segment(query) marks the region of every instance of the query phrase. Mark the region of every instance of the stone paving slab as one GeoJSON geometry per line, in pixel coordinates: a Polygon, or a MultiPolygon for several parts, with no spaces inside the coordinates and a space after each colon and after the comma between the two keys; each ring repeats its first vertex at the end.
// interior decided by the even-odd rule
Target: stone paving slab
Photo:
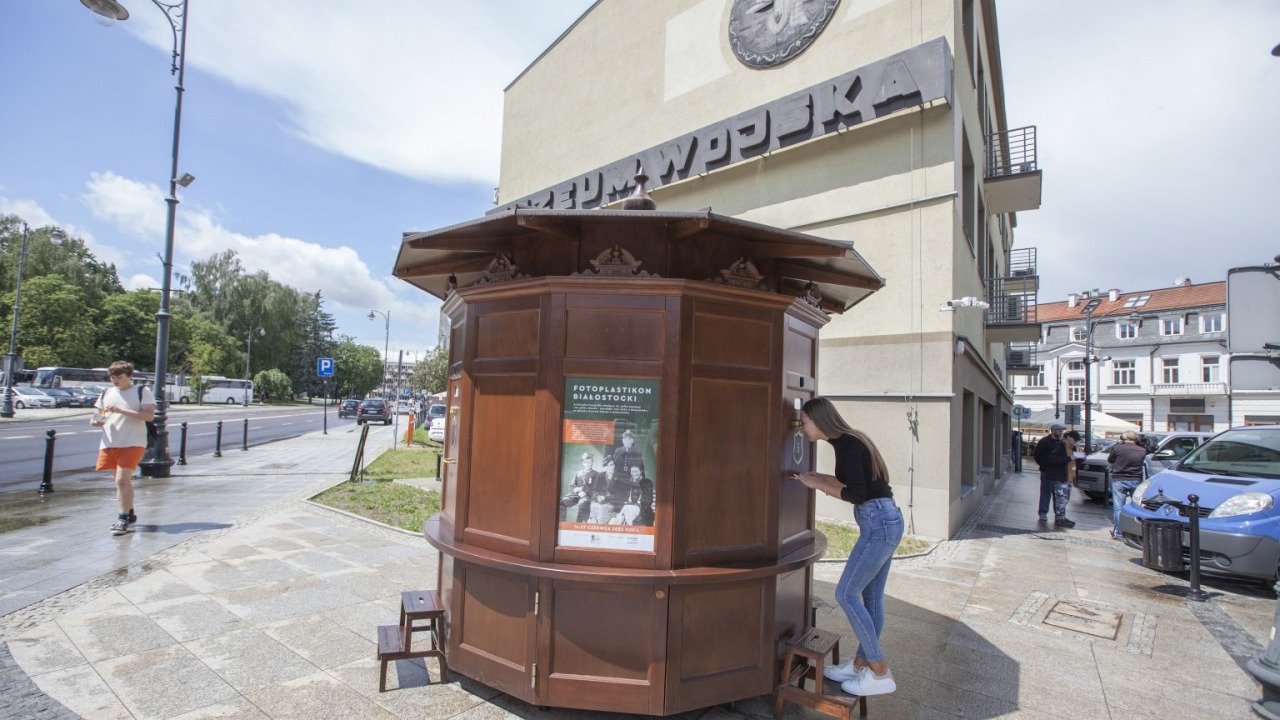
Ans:
{"type": "MultiPolygon", "coordinates": [[[[434,582],[437,554],[418,536],[370,524],[305,503],[297,491],[258,511],[0,619],[0,679],[5,682],[0,717],[196,719],[213,718],[508,718],[585,720],[602,714],[535,708],[457,674],[441,684],[435,661],[399,661],[388,670],[388,693],[377,692],[376,627],[397,622],[400,590],[434,582]]],[[[1107,508],[1073,498],[1071,514],[1080,524],[1069,532],[1040,526],[1033,517],[1039,482],[1029,473],[1011,476],[957,537],[924,556],[895,561],[888,588],[884,644],[900,689],[893,695],[869,699],[870,715],[878,720],[969,718],[1249,718],[1260,688],[1241,668],[1241,658],[1265,646],[1276,601],[1265,591],[1226,582],[1208,586],[1215,599],[1199,606],[1160,589],[1186,585],[1184,578],[1157,574],[1132,562],[1136,552],[1109,538],[1107,508]],[[1078,618],[1116,618],[1114,639],[1046,621],[1057,607],[1078,618]]],[[[846,635],[842,650],[851,655],[857,643],[832,595],[843,565],[824,561],[814,566],[818,627],[846,635]]],[[[704,720],[772,717],[772,699],[767,696],[679,715],[704,720]]],[[[819,715],[789,705],[784,717],[808,720],[819,715]]]]}

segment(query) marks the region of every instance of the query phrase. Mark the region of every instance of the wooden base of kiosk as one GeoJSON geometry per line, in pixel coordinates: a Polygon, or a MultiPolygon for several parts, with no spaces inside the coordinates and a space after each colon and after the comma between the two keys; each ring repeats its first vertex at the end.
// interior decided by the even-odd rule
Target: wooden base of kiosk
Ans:
{"type": "Polygon", "coordinates": [[[755,567],[651,570],[531,562],[452,542],[441,531],[438,517],[428,521],[424,530],[427,540],[442,553],[442,591],[446,608],[446,645],[451,670],[536,705],[655,715],[666,715],[772,693],[778,677],[778,661],[788,641],[806,631],[776,618],[807,616],[809,568],[826,550],[826,538],[773,564],[755,567]]]}

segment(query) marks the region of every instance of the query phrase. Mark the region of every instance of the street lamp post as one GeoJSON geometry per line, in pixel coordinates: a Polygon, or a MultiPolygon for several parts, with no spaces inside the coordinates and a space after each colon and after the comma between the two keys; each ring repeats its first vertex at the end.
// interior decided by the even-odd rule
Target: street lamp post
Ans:
{"type": "MultiPolygon", "coordinates": [[[[156,314],[157,323],[155,373],[157,387],[155,416],[153,423],[156,431],[155,444],[140,463],[143,475],[160,478],[169,477],[174,460],[169,456],[167,423],[167,411],[169,403],[167,392],[168,352],[172,274],[178,186],[187,187],[194,179],[190,174],[178,175],[181,118],[184,89],[185,55],[188,20],[188,0],[170,3],[159,0],[151,0],[165,15],[171,26],[173,41],[171,72],[177,79],[172,144],[165,243],[163,258],[163,275],[160,307],[156,314]]],[[[129,17],[128,11],[115,0],[81,0],[82,4],[98,15],[112,21],[123,21],[129,17]]]]}
{"type": "Polygon", "coordinates": [[[1084,422],[1085,436],[1084,440],[1085,446],[1084,452],[1087,457],[1091,453],[1092,429],[1092,407],[1091,366],[1095,361],[1092,355],[1092,337],[1096,323],[1092,318],[1092,314],[1097,305],[1091,302],[1086,307],[1086,330],[1084,364],[1085,375],[1084,422]]]}
{"type": "Polygon", "coordinates": [[[384,355],[383,354],[381,393],[382,397],[386,399],[386,389],[387,385],[386,381],[389,349],[389,311],[370,310],[368,317],[372,321],[376,315],[384,316],[385,322],[384,355]]]}
{"type": "Polygon", "coordinates": [[[4,396],[0,408],[0,417],[11,418],[15,416],[12,394],[13,380],[17,362],[17,334],[19,325],[20,307],[20,293],[29,239],[29,230],[27,224],[22,222],[22,237],[15,286],[15,294],[12,315],[12,326],[9,343],[4,388],[4,396]]]}
{"type": "MultiPolygon", "coordinates": [[[[265,329],[261,327],[251,327],[247,334],[245,380],[248,381],[252,380],[251,365],[251,358],[252,338],[256,334],[260,337],[265,336],[265,329]]],[[[250,403],[250,383],[246,382],[244,389],[244,406],[248,407],[250,403]]]]}
{"type": "MultiPolygon", "coordinates": [[[[1110,357],[1099,358],[1093,357],[1093,347],[1092,338],[1097,323],[1104,318],[1093,319],[1093,314],[1098,304],[1090,301],[1098,296],[1098,290],[1082,293],[1087,302],[1084,312],[1086,317],[1085,350],[1083,361],[1085,374],[1084,422],[1085,436],[1084,440],[1086,457],[1092,450],[1092,364],[1110,359],[1110,357]]],[[[1128,319],[1132,322],[1136,322],[1139,315],[1135,312],[1129,315],[1128,319]]]]}

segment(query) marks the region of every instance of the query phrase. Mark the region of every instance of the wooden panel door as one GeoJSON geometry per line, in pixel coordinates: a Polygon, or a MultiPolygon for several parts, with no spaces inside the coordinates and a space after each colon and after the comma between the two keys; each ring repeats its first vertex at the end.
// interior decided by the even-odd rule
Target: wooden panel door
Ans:
{"type": "Polygon", "coordinates": [[[455,590],[465,587],[465,592],[456,592],[452,600],[453,615],[447,645],[450,666],[470,678],[515,697],[530,702],[534,700],[534,677],[537,654],[535,636],[536,581],[528,577],[479,568],[460,561],[454,561],[455,590]]]}
{"type": "Polygon", "coordinates": [[[539,622],[539,646],[544,649],[539,659],[538,700],[557,707],[662,715],[666,648],[667,601],[668,589],[664,586],[544,581],[539,622]]]}

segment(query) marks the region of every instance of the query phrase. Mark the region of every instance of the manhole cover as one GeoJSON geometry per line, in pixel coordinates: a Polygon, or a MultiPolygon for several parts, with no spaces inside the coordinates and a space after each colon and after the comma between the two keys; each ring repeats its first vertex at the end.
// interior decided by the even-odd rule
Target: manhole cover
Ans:
{"type": "Polygon", "coordinates": [[[1074,602],[1060,601],[1049,611],[1043,622],[1049,625],[1114,641],[1117,635],[1121,621],[1121,613],[1088,607],[1074,602]]]}

